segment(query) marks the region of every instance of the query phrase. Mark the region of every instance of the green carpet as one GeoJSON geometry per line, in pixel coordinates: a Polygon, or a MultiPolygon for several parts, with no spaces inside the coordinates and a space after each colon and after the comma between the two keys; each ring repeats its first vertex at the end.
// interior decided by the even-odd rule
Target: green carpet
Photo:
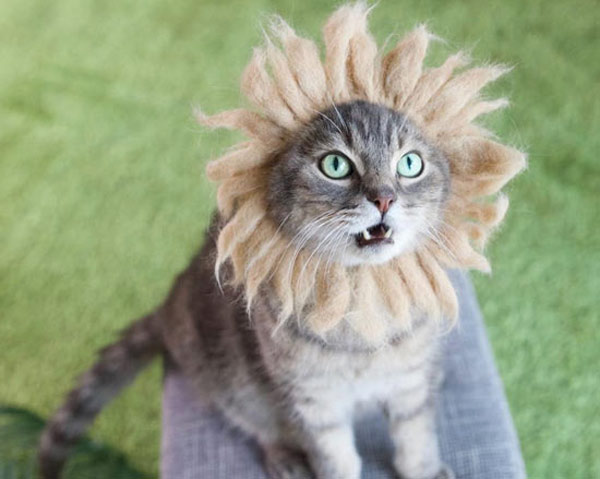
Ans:
{"type": "MultiPolygon", "coordinates": [[[[198,245],[214,202],[214,189],[203,177],[203,165],[233,140],[231,134],[202,132],[191,119],[193,104],[211,112],[239,104],[238,78],[260,36],[260,24],[266,12],[281,12],[305,33],[315,35],[333,3],[314,0],[232,2],[133,0],[3,0],[0,9],[0,402],[26,407],[46,416],[56,407],[75,376],[92,362],[94,352],[131,319],[153,308],[198,245]]],[[[516,70],[493,90],[511,97],[514,107],[488,121],[504,138],[529,151],[530,168],[510,187],[512,206],[506,224],[489,250],[495,267],[492,277],[476,276],[475,280],[531,478],[600,478],[599,355],[598,349],[600,272],[599,192],[600,110],[600,11],[597,1],[508,0],[491,3],[475,1],[381,0],[371,22],[380,40],[424,20],[449,43],[435,46],[433,58],[465,46],[478,61],[499,61],[514,65],[516,70]]],[[[158,364],[110,407],[92,430],[92,435],[126,453],[135,466],[149,472],[157,471],[160,401],[160,374],[158,364]]]]}

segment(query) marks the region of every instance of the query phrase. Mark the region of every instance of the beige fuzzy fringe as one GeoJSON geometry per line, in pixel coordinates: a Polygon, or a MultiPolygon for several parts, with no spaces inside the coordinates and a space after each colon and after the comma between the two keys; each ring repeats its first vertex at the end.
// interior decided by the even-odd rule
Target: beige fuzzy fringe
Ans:
{"type": "Polygon", "coordinates": [[[242,76],[241,90],[257,110],[238,109],[209,116],[198,113],[199,122],[208,126],[241,130],[249,139],[207,165],[207,177],[220,183],[217,200],[220,212],[227,222],[219,234],[216,272],[228,260],[233,266],[235,284],[243,285],[249,306],[262,285],[272,288],[280,300],[280,322],[295,314],[318,334],[324,334],[345,319],[367,340],[379,341],[389,325],[410,330],[414,310],[418,310],[437,318],[456,319],[458,307],[456,295],[446,273],[447,268],[473,268],[489,272],[490,266],[481,251],[490,233],[501,221],[508,207],[507,197],[499,193],[502,187],[526,165],[525,155],[520,151],[492,140],[486,130],[473,123],[478,117],[507,105],[506,99],[482,100],[480,90],[508,70],[504,67],[492,65],[454,72],[469,62],[462,52],[451,56],[438,68],[424,68],[423,63],[432,34],[423,26],[417,27],[386,54],[382,54],[367,28],[368,7],[363,3],[341,6],[324,25],[325,61],[321,61],[318,47],[310,40],[301,37],[280,17],[270,24],[270,35],[264,47],[257,48],[242,76]],[[337,103],[362,99],[401,111],[410,117],[444,153],[450,162],[452,189],[442,228],[436,240],[422,244],[417,251],[403,255],[383,265],[346,268],[336,264],[322,265],[318,257],[306,251],[298,251],[279,231],[266,214],[266,179],[276,155],[290,137],[319,111],[337,103]]]}

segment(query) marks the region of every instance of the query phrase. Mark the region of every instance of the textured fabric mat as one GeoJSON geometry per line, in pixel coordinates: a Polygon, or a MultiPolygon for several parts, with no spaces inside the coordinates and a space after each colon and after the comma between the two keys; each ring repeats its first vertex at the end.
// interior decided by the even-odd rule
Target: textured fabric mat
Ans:
{"type": "MultiPolygon", "coordinates": [[[[454,273],[450,276],[458,291],[461,315],[459,326],[445,338],[445,377],[438,403],[438,425],[442,455],[459,479],[520,479],[525,477],[525,470],[518,441],[502,386],[494,361],[472,285],[466,275],[454,273]]],[[[166,374],[163,401],[163,426],[161,470],[163,479],[266,479],[257,446],[239,431],[228,427],[218,413],[194,398],[183,377],[174,370],[166,374]]],[[[396,477],[391,467],[392,446],[387,434],[385,421],[381,414],[372,414],[358,420],[356,424],[357,445],[363,460],[363,479],[391,479],[396,477]]]]}

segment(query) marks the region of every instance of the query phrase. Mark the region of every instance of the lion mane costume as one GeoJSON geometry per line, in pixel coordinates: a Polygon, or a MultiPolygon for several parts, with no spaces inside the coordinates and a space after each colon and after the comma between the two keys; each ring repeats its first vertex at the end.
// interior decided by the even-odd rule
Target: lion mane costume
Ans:
{"type": "Polygon", "coordinates": [[[219,183],[217,198],[218,209],[225,224],[218,234],[216,272],[226,261],[232,265],[232,284],[242,287],[249,307],[260,288],[271,288],[280,300],[280,323],[292,317],[301,318],[311,330],[322,336],[344,320],[367,340],[379,340],[390,323],[409,330],[418,312],[455,322],[458,314],[457,296],[445,270],[456,268],[490,271],[490,266],[482,251],[490,232],[501,222],[508,208],[508,198],[499,192],[506,183],[526,166],[525,153],[494,141],[492,133],[474,122],[479,116],[507,106],[506,99],[486,100],[479,94],[483,87],[506,72],[508,68],[492,65],[460,70],[468,63],[464,54],[458,53],[447,58],[441,66],[426,69],[423,63],[432,34],[423,26],[418,26],[387,53],[381,52],[367,28],[368,7],[363,3],[343,6],[333,13],[324,26],[325,60],[321,60],[319,49],[313,41],[300,37],[281,17],[273,20],[264,47],[257,48],[241,79],[241,89],[254,108],[225,111],[212,116],[198,114],[198,121],[206,126],[240,130],[249,138],[207,165],[207,177],[219,183]],[[347,267],[337,264],[325,266],[310,251],[297,250],[268,215],[266,197],[269,172],[286,142],[319,112],[333,105],[359,99],[383,105],[406,114],[445,155],[451,170],[451,191],[437,237],[422,243],[417,250],[401,255],[384,264],[347,267]],[[381,314],[383,304],[387,314],[381,314]]]}

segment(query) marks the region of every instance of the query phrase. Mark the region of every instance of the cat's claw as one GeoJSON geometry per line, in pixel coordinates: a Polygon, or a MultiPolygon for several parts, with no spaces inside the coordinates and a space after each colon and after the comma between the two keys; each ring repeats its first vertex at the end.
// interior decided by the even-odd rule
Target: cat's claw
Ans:
{"type": "Polygon", "coordinates": [[[443,466],[439,473],[435,475],[432,479],[456,479],[454,474],[451,469],[447,466],[443,466]]]}
{"type": "Polygon", "coordinates": [[[313,479],[315,476],[311,471],[304,455],[299,452],[286,448],[276,446],[265,449],[265,466],[268,479],[313,479]]]}
{"type": "MultiPolygon", "coordinates": [[[[439,472],[438,472],[433,476],[427,476],[427,479],[456,479],[456,477],[452,471],[448,466],[444,465],[443,465],[439,472]]],[[[401,479],[410,479],[403,475],[402,474],[401,479]]],[[[419,479],[423,479],[421,475],[419,479]]]]}

